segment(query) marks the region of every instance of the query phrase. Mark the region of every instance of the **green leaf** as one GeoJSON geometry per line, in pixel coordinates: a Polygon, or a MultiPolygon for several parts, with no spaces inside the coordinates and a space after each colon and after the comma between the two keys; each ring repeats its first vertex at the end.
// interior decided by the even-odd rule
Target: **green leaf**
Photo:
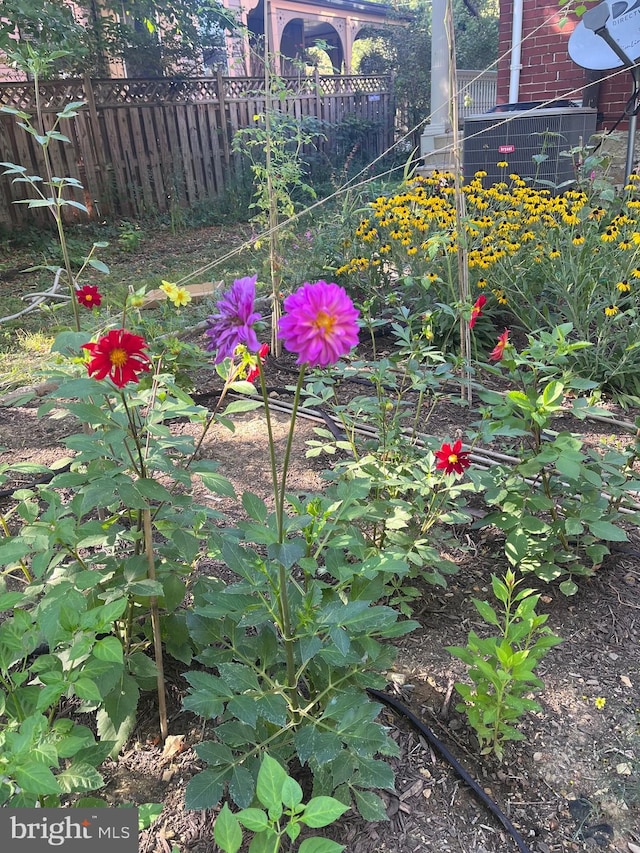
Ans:
{"type": "Polygon", "coordinates": [[[27,759],[19,766],[15,768],[15,778],[16,782],[25,792],[39,795],[54,794],[59,794],[61,790],[52,771],[43,764],[27,759]]]}
{"type": "Polygon", "coordinates": [[[116,686],[104,699],[104,709],[110,720],[114,728],[118,729],[123,722],[134,712],[137,706],[139,691],[136,681],[133,677],[123,672],[123,673],[116,686]]]}
{"type": "Polygon", "coordinates": [[[258,708],[254,697],[247,695],[239,695],[230,699],[227,705],[227,713],[235,717],[242,722],[254,728],[256,724],[258,716],[258,708]]]}
{"type": "Polygon", "coordinates": [[[7,592],[0,595],[0,612],[1,612],[13,609],[15,605],[21,602],[25,597],[24,593],[16,591],[17,592],[7,592]]]}
{"type": "Polygon", "coordinates": [[[230,749],[226,745],[212,741],[203,741],[195,746],[196,754],[210,765],[214,766],[232,764],[234,759],[233,754],[230,749]]]}
{"type": "Polygon", "coordinates": [[[591,533],[598,538],[607,541],[627,541],[628,538],[626,532],[612,523],[605,520],[596,520],[598,521],[587,522],[588,528],[591,533]]]}
{"type": "Polygon", "coordinates": [[[255,789],[255,781],[253,775],[248,769],[241,765],[236,765],[233,769],[231,777],[228,784],[229,794],[235,803],[241,808],[245,808],[249,806],[253,800],[255,789]]]}
{"type": "Polygon", "coordinates": [[[185,808],[189,810],[196,810],[212,808],[220,801],[224,788],[224,784],[230,773],[228,768],[218,770],[208,769],[201,772],[191,779],[187,785],[185,793],[185,808]]]}
{"type": "Polygon", "coordinates": [[[500,621],[493,607],[488,602],[481,600],[473,599],[474,606],[475,606],[483,620],[489,624],[500,627],[500,621]]]}
{"type": "Polygon", "coordinates": [[[260,687],[257,676],[253,669],[245,665],[231,662],[229,663],[221,663],[218,667],[221,678],[226,686],[232,691],[239,693],[247,691],[260,691],[260,687]]]}
{"type": "Polygon", "coordinates": [[[563,399],[564,391],[564,387],[562,383],[556,380],[553,380],[543,389],[542,400],[546,407],[553,406],[563,399]]]}
{"type": "Polygon", "coordinates": [[[222,417],[226,417],[232,414],[243,413],[254,410],[262,406],[262,402],[251,400],[235,400],[228,405],[222,413],[222,417]]]}
{"type": "Polygon", "coordinates": [[[267,831],[255,835],[250,844],[249,849],[249,853],[277,853],[280,848],[280,840],[278,834],[269,828],[267,831]]]}
{"type": "Polygon", "coordinates": [[[349,807],[332,797],[326,796],[318,796],[310,800],[300,818],[301,822],[312,828],[317,828],[326,826],[335,821],[345,813],[349,807]]]}
{"type": "Polygon", "coordinates": [[[99,708],[97,712],[96,717],[98,732],[102,742],[106,742],[111,744],[111,749],[109,753],[111,757],[116,757],[129,738],[133,730],[136,723],[136,715],[134,710],[117,728],[113,725],[107,713],[103,708],[99,708]]]}
{"type": "Polygon", "coordinates": [[[269,828],[269,821],[267,815],[263,810],[256,808],[247,808],[237,813],[237,817],[240,823],[246,828],[253,832],[263,832],[269,828]]]}
{"type": "Polygon", "coordinates": [[[61,790],[66,793],[94,790],[104,786],[104,779],[95,767],[83,762],[73,762],[60,773],[56,777],[61,790]]]}
{"type": "Polygon", "coordinates": [[[216,819],[214,826],[214,839],[217,845],[226,853],[237,853],[242,843],[242,831],[237,818],[232,814],[226,802],[216,819]]]}
{"type": "Polygon", "coordinates": [[[395,788],[395,779],[393,770],[387,762],[373,758],[365,758],[359,755],[358,762],[357,773],[353,780],[353,784],[360,788],[370,788],[385,789],[393,792],[395,788]]]}
{"type": "Polygon", "coordinates": [[[213,719],[221,715],[224,710],[224,705],[223,701],[219,696],[213,695],[206,691],[196,691],[184,697],[183,702],[184,709],[192,711],[205,719],[213,719]]]}
{"type": "Polygon", "coordinates": [[[267,549],[268,556],[273,560],[277,561],[287,569],[291,569],[301,558],[305,556],[307,550],[305,542],[301,539],[295,539],[281,543],[274,543],[269,545],[267,549]]]}
{"type": "Polygon", "coordinates": [[[163,588],[161,583],[156,580],[146,579],[128,583],[125,588],[127,593],[133,595],[143,597],[161,597],[163,594],[163,588]]]}
{"type": "Polygon", "coordinates": [[[136,487],[139,493],[149,500],[161,502],[171,502],[173,497],[170,491],[160,483],[150,478],[141,478],[136,483],[136,487]]]}
{"type": "Polygon", "coordinates": [[[292,809],[299,805],[302,801],[303,797],[303,792],[301,787],[295,780],[290,777],[287,777],[282,788],[282,801],[286,808],[292,809]]]}
{"type": "Polygon", "coordinates": [[[159,817],[162,812],[164,807],[162,803],[143,803],[138,806],[138,827],[140,832],[146,829],[159,817]]]}
{"type": "Polygon", "coordinates": [[[205,487],[215,494],[231,498],[236,498],[235,489],[228,479],[219,474],[211,472],[205,472],[194,470],[200,477],[205,487]]]}
{"type": "Polygon", "coordinates": [[[299,846],[298,853],[340,853],[346,849],[344,846],[330,839],[313,837],[304,840],[299,846]]]}
{"type": "Polygon", "coordinates": [[[357,789],[351,789],[353,793],[358,811],[365,820],[373,822],[388,820],[384,804],[380,797],[371,791],[361,791],[357,789]]]}
{"type": "Polygon", "coordinates": [[[0,542],[0,565],[12,565],[25,557],[29,553],[30,549],[29,545],[25,542],[17,539],[11,539],[0,542]]]}
{"type": "Polygon", "coordinates": [[[259,802],[267,809],[272,817],[278,819],[282,813],[282,789],[288,774],[277,761],[265,753],[258,774],[256,792],[259,802]]]}
{"type": "Polygon", "coordinates": [[[320,731],[312,722],[299,729],[295,736],[296,750],[301,764],[307,763],[311,757],[315,757],[319,764],[323,764],[337,757],[342,749],[341,739],[335,734],[329,731],[320,731]]]}
{"type": "Polygon", "coordinates": [[[280,694],[275,694],[267,693],[260,698],[257,702],[258,715],[265,720],[280,727],[284,727],[286,723],[288,707],[286,698],[280,694]]]}
{"type": "Polygon", "coordinates": [[[86,332],[81,332],[65,331],[57,334],[51,347],[51,352],[63,354],[69,356],[76,356],[82,352],[82,345],[88,342],[88,336],[86,332]]]}
{"type": "Polygon", "coordinates": [[[242,496],[242,504],[248,516],[254,520],[263,523],[266,521],[268,514],[268,510],[264,501],[256,495],[248,491],[245,491],[242,496]]]}
{"type": "Polygon", "coordinates": [[[85,701],[101,703],[103,698],[101,693],[94,681],[85,677],[80,677],[73,684],[74,690],[77,696],[85,701]]]}
{"type": "Polygon", "coordinates": [[[512,565],[516,566],[527,556],[529,549],[528,537],[523,533],[513,529],[508,535],[505,544],[505,554],[512,565]]]}
{"type": "Polygon", "coordinates": [[[565,533],[569,536],[580,536],[584,531],[584,526],[582,522],[577,518],[571,517],[565,518],[565,533]]]}
{"type": "Polygon", "coordinates": [[[565,595],[569,597],[577,593],[578,591],[578,586],[572,579],[568,579],[560,583],[559,587],[561,592],[565,595]]]}
{"type": "Polygon", "coordinates": [[[93,653],[96,658],[100,660],[119,664],[123,662],[123,652],[121,643],[115,636],[110,636],[99,640],[94,644],[93,653]]]}

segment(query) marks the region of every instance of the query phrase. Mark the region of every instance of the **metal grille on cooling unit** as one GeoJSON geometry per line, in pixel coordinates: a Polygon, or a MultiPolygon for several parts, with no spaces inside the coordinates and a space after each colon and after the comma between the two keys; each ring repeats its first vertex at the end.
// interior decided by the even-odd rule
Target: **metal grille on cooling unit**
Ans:
{"type": "Polygon", "coordinates": [[[469,117],[464,120],[464,146],[463,167],[465,179],[470,180],[477,171],[482,170],[488,172],[484,182],[485,187],[505,179],[505,175],[516,173],[525,179],[549,182],[556,186],[575,178],[572,158],[559,155],[561,151],[567,151],[580,145],[586,145],[596,129],[597,110],[577,107],[573,108],[529,110],[523,113],[516,112],[494,113],[469,117]],[[546,154],[546,159],[538,164],[531,158],[539,154],[546,154]],[[497,162],[508,162],[508,168],[497,168],[497,162]]]}

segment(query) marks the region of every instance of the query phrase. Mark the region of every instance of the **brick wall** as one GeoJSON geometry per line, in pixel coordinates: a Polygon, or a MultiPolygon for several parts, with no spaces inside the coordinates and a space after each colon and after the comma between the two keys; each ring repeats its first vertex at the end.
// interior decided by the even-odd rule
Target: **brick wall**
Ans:
{"type": "MultiPolygon", "coordinates": [[[[575,20],[560,28],[559,23],[562,14],[554,0],[524,0],[523,33],[519,97],[518,101],[546,100],[553,98],[566,98],[581,100],[584,95],[584,88],[593,78],[593,72],[587,72],[572,61],[568,53],[568,39],[575,26],[575,20]]],[[[631,93],[631,76],[627,71],[600,83],[597,106],[603,117],[602,127],[611,127],[622,112],[627,99],[631,93]]],[[[509,89],[513,8],[513,0],[500,0],[499,53],[497,99],[498,103],[506,103],[509,99],[509,89]]]]}

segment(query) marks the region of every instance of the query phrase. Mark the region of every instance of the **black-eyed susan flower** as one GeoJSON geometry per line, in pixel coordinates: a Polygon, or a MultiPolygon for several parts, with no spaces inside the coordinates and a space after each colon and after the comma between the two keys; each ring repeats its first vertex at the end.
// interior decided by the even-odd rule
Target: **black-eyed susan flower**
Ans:
{"type": "Polygon", "coordinates": [[[578,246],[582,245],[585,243],[585,239],[584,235],[577,233],[579,234],[575,234],[572,240],[573,245],[578,246]]]}
{"type": "Polygon", "coordinates": [[[638,268],[634,268],[631,272],[631,276],[635,278],[640,279],[640,269],[638,268]]]}
{"type": "Polygon", "coordinates": [[[626,279],[623,279],[616,284],[616,288],[621,292],[629,292],[632,288],[626,279]]]}
{"type": "Polygon", "coordinates": [[[619,233],[617,229],[612,227],[608,227],[601,236],[601,240],[604,242],[614,242],[618,237],[619,233]]]}
{"type": "Polygon", "coordinates": [[[605,316],[610,317],[615,316],[619,311],[618,305],[611,304],[606,306],[604,310],[605,316]]]}

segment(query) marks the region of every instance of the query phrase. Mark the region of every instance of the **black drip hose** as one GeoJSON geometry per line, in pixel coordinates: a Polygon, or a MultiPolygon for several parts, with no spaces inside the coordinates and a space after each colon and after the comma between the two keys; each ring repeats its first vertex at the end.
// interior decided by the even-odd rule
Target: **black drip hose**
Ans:
{"type": "Polygon", "coordinates": [[[373,688],[367,688],[367,693],[371,696],[407,718],[411,723],[425,738],[436,751],[448,762],[458,775],[472,790],[488,809],[500,822],[515,842],[521,853],[530,853],[529,848],[511,822],[498,806],[469,774],[450,751],[418,717],[405,705],[393,696],[373,688]]]}

